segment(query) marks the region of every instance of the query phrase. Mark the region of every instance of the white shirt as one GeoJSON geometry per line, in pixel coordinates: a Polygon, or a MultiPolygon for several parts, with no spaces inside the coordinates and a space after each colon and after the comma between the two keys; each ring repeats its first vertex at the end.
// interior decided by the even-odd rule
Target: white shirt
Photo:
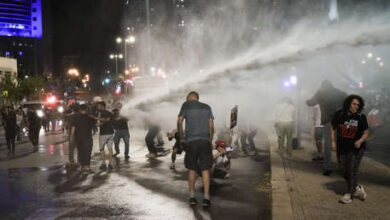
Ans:
{"type": "MultiPolygon", "coordinates": [[[[216,167],[223,167],[223,163],[227,162],[228,160],[229,159],[225,156],[219,155],[221,156],[219,156],[214,160],[216,165],[216,167]]],[[[214,156],[219,153],[219,151],[215,149],[213,149],[212,154],[213,152],[213,156],[214,156]]]]}
{"type": "Polygon", "coordinates": [[[276,105],[275,112],[275,121],[278,122],[293,122],[295,117],[295,108],[292,104],[286,103],[280,103],[276,105]]]}

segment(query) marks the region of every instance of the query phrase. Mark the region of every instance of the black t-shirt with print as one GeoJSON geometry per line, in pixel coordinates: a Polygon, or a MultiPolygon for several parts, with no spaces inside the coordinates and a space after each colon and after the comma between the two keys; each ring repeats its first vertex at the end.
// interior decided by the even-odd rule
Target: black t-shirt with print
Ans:
{"type": "MultiPolygon", "coordinates": [[[[337,152],[340,154],[344,154],[348,153],[352,151],[356,151],[359,150],[354,147],[354,143],[359,139],[360,139],[366,129],[368,129],[367,117],[363,114],[357,114],[359,113],[351,114],[346,113],[341,110],[336,112],[333,118],[332,122],[332,126],[337,132],[337,152]]],[[[362,142],[361,148],[366,148],[366,142],[362,142]]]]}

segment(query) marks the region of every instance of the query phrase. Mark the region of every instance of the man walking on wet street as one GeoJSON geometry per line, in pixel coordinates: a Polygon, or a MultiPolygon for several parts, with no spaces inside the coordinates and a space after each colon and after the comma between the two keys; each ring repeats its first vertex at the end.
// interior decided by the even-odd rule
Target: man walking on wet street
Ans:
{"type": "MultiPolygon", "coordinates": [[[[66,129],[69,135],[69,157],[68,155],[69,162],[67,163],[67,167],[72,167],[76,165],[74,158],[74,151],[76,147],[74,136],[72,136],[71,131],[73,123],[73,122],[78,123],[74,121],[76,115],[77,117],[78,113],[78,106],[76,105],[74,105],[69,108],[71,108],[71,112],[65,117],[66,121],[66,129]]],[[[78,154],[78,163],[80,163],[80,157],[79,159],[80,154],[78,154]]]]}
{"type": "Polygon", "coordinates": [[[214,132],[214,123],[213,121],[214,117],[211,109],[209,105],[199,102],[199,96],[197,92],[193,91],[188,94],[186,103],[184,102],[180,110],[177,123],[181,145],[186,144],[185,151],[186,149],[185,160],[185,167],[189,170],[188,177],[188,181],[190,196],[189,201],[190,205],[196,205],[197,201],[195,197],[195,188],[196,174],[197,170],[200,170],[202,174],[202,179],[204,191],[203,207],[210,207],[209,186],[210,188],[210,175],[209,171],[213,164],[212,148],[211,144],[214,132]],[[183,124],[184,119],[185,121],[185,135],[184,137],[183,124]]]}
{"type": "Polygon", "coordinates": [[[5,113],[3,116],[3,120],[4,124],[6,141],[8,149],[8,156],[15,156],[15,140],[17,131],[16,120],[16,115],[12,107],[9,107],[5,109],[5,113]]]}
{"type": "Polygon", "coordinates": [[[117,156],[120,152],[119,143],[120,145],[120,139],[123,139],[125,146],[124,154],[125,156],[125,160],[129,160],[129,140],[130,136],[127,121],[129,120],[125,117],[119,115],[119,109],[114,109],[113,112],[114,114],[113,127],[115,131],[114,139],[115,147],[115,152],[116,150],[115,156],[117,156]]]}
{"type": "Polygon", "coordinates": [[[84,104],[80,106],[79,113],[74,115],[71,122],[71,132],[70,136],[71,142],[77,146],[79,162],[82,167],[82,171],[86,172],[90,171],[90,162],[93,143],[92,136],[92,132],[94,128],[95,124],[95,120],[88,115],[88,107],[84,104]]]}
{"type": "Polygon", "coordinates": [[[39,138],[39,133],[41,126],[41,121],[36,112],[35,109],[29,107],[27,115],[28,129],[28,135],[31,142],[34,148],[34,150],[38,150],[39,138]]]}
{"type": "Polygon", "coordinates": [[[338,110],[342,108],[342,104],[347,94],[333,87],[332,83],[327,80],[323,80],[321,86],[321,88],[317,91],[313,97],[306,101],[308,106],[314,106],[319,104],[321,113],[321,124],[325,127],[323,128],[324,148],[323,162],[324,170],[323,175],[329,176],[332,172],[331,157],[332,153],[330,133],[331,123],[334,113],[338,110]]]}
{"type": "Polygon", "coordinates": [[[101,155],[102,163],[100,167],[101,170],[106,170],[107,168],[105,161],[105,152],[104,147],[107,146],[109,154],[109,160],[108,169],[111,170],[113,169],[113,148],[112,150],[114,136],[114,132],[112,124],[113,116],[114,118],[113,114],[105,109],[106,107],[105,102],[101,102],[99,103],[98,104],[98,115],[97,119],[100,126],[99,129],[99,147],[101,155]]]}

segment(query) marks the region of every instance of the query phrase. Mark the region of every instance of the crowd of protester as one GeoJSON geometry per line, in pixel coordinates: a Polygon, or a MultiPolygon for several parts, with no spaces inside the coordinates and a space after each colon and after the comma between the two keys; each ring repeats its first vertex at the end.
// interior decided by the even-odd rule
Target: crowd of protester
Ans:
{"type": "MultiPolygon", "coordinates": [[[[367,195],[362,185],[358,183],[359,166],[366,149],[366,141],[369,136],[369,127],[374,123],[362,113],[365,106],[363,98],[357,95],[348,95],[344,92],[334,87],[330,81],[324,80],[316,93],[310,98],[305,103],[313,109],[313,133],[317,155],[311,160],[321,162],[324,168],[323,175],[328,176],[333,173],[332,160],[332,150],[336,152],[339,168],[346,182],[347,188],[346,192],[340,199],[340,203],[351,203],[353,198],[365,199],[367,195]]],[[[170,169],[176,169],[176,157],[185,151],[184,164],[188,171],[189,201],[190,205],[197,205],[197,200],[195,196],[195,182],[198,175],[202,177],[204,195],[202,205],[206,207],[211,205],[209,192],[211,178],[227,179],[232,175],[229,171],[231,166],[232,140],[232,130],[227,128],[227,136],[221,133],[213,146],[214,130],[214,117],[210,106],[199,101],[199,94],[193,90],[187,96],[179,112],[177,122],[177,128],[165,135],[169,141],[175,140],[172,149],[164,149],[161,127],[152,122],[148,122],[145,142],[148,152],[145,156],[149,159],[153,159],[163,156],[172,151],[170,169]]],[[[106,102],[99,100],[93,103],[79,105],[75,103],[66,107],[63,119],[63,129],[69,136],[69,162],[65,165],[69,168],[81,166],[81,170],[87,173],[91,172],[90,165],[93,143],[93,134],[99,133],[98,143],[101,161],[99,169],[103,171],[111,171],[114,167],[115,160],[120,154],[120,139],[124,141],[124,157],[127,162],[130,158],[130,133],[128,123],[130,119],[120,114],[122,105],[115,105],[111,111],[106,109],[106,102]],[[77,149],[77,160],[73,157],[77,149]]],[[[48,132],[51,119],[50,113],[46,113],[46,118],[41,119],[34,108],[29,108],[26,114],[21,109],[15,110],[11,107],[1,109],[2,123],[4,127],[9,156],[15,155],[15,140],[20,139],[22,126],[26,126],[28,130],[28,137],[36,151],[39,143],[39,132],[42,126],[48,132]]],[[[284,97],[274,108],[274,124],[279,153],[293,158],[293,138],[296,127],[297,107],[291,99],[284,97]]],[[[257,132],[255,126],[241,125],[239,129],[239,137],[242,155],[257,155],[254,137],[257,132]]],[[[381,106],[381,111],[386,111],[385,99],[389,98],[384,92],[371,106],[377,107],[381,106]]],[[[55,122],[52,122],[51,130],[55,132],[55,122]]],[[[238,141],[233,144],[238,147],[238,141]]]]}

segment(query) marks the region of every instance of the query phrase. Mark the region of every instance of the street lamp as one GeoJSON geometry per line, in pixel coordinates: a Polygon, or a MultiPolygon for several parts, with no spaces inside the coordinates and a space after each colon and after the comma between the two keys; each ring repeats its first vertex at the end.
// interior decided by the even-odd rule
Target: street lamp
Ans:
{"type": "Polygon", "coordinates": [[[125,69],[127,69],[128,68],[127,63],[128,58],[127,55],[127,44],[131,44],[132,45],[134,44],[136,40],[135,36],[131,35],[129,36],[123,41],[121,37],[117,37],[116,40],[117,43],[120,44],[123,42],[124,46],[124,51],[125,65],[125,69]]]}
{"type": "Polygon", "coordinates": [[[295,100],[296,108],[296,116],[295,114],[296,119],[295,128],[297,136],[297,141],[295,147],[297,148],[301,146],[301,133],[300,120],[301,112],[300,105],[299,101],[301,100],[300,95],[300,85],[298,82],[298,77],[295,75],[291,75],[289,78],[284,80],[283,82],[283,86],[286,88],[294,88],[296,95],[296,102],[295,100]]]}
{"type": "Polygon", "coordinates": [[[110,59],[115,59],[116,71],[116,77],[118,77],[118,58],[121,59],[123,58],[123,55],[121,54],[110,54],[110,59]]]}

